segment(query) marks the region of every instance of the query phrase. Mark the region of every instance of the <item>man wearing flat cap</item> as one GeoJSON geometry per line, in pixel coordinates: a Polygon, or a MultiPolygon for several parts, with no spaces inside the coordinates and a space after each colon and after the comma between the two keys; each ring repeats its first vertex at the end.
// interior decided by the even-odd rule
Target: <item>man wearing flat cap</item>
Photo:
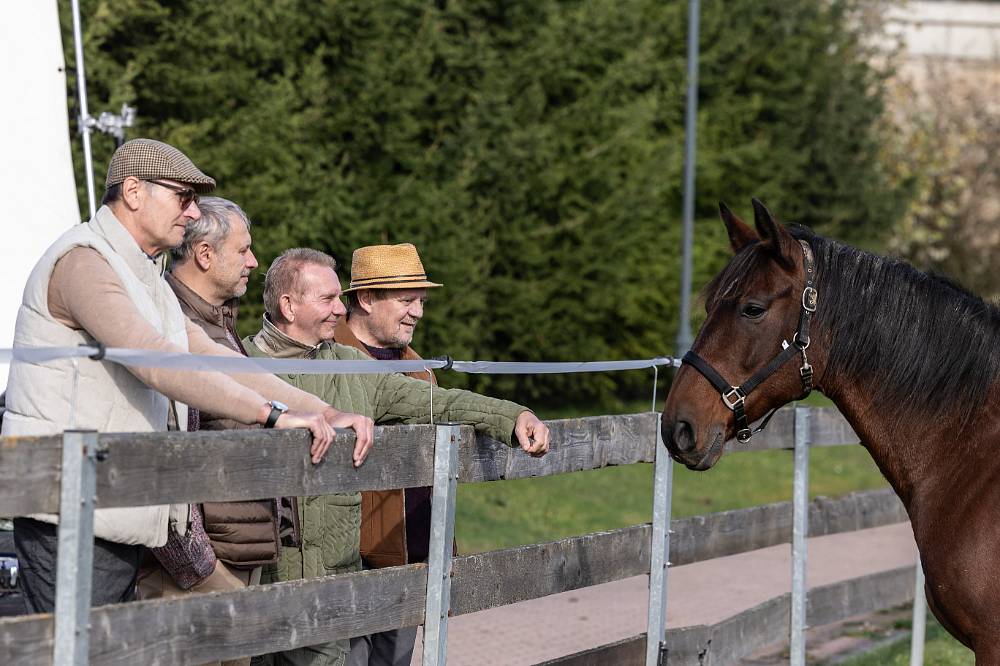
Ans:
{"type": "MultiPolygon", "coordinates": [[[[415,360],[421,358],[410,346],[416,326],[422,317],[428,289],[443,286],[429,280],[415,246],[407,244],[363,246],[353,252],[350,287],[345,292],[347,299],[347,316],[335,329],[334,338],[337,343],[354,347],[373,358],[383,360],[415,360]]],[[[428,555],[432,489],[428,487],[362,492],[360,553],[367,568],[381,568],[426,561],[428,555]]],[[[407,627],[351,639],[350,666],[390,666],[410,664],[417,628],[407,627]]],[[[407,375],[437,384],[434,373],[427,371],[407,375]]]]}
{"type": "MultiPolygon", "coordinates": [[[[90,429],[102,432],[149,432],[187,429],[187,405],[245,423],[281,428],[309,428],[313,433],[312,460],[318,463],[333,440],[333,426],[355,428],[359,445],[356,458],[363,458],[371,444],[372,422],[368,418],[339,411],[269,375],[233,376],[215,372],[192,373],[161,368],[128,367],[104,360],[66,359],[34,363],[17,358],[17,350],[30,347],[74,347],[84,345],[236,356],[236,352],[215,343],[185,316],[163,276],[163,252],[181,243],[188,222],[199,218],[198,198],[216,185],[176,148],[150,139],[135,139],[120,146],[111,159],[102,206],[89,222],[72,227],[47,249],[28,278],[17,316],[2,435],[53,435],[68,429],[90,429]]],[[[92,603],[97,605],[131,600],[144,548],[164,546],[171,530],[183,537],[188,521],[188,504],[96,510],[94,516],[92,603]]],[[[55,601],[57,515],[15,518],[15,543],[28,612],[52,612],[55,601]]]]}

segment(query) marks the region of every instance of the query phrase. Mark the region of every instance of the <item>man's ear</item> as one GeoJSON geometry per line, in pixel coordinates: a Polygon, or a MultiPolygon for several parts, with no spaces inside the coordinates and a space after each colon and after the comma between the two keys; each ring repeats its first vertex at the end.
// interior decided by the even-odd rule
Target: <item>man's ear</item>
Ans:
{"type": "Polygon", "coordinates": [[[780,264],[789,269],[795,268],[795,250],[797,243],[784,226],[777,222],[762,202],[755,198],[751,200],[755,215],[755,224],[757,231],[766,249],[780,264]]]}
{"type": "Polygon", "coordinates": [[[731,211],[725,203],[720,201],[719,204],[720,212],[720,216],[726,227],[733,253],[737,253],[745,247],[760,240],[756,233],[750,227],[731,211]]]}
{"type": "Polygon", "coordinates": [[[123,205],[131,211],[135,211],[139,208],[141,200],[146,194],[145,188],[141,180],[133,176],[128,176],[121,184],[121,192],[119,200],[123,205]]]}
{"type": "Polygon", "coordinates": [[[372,296],[372,291],[368,289],[363,289],[355,292],[357,301],[360,308],[368,315],[372,314],[374,300],[372,296]]]}
{"type": "Polygon", "coordinates": [[[294,314],[295,308],[292,300],[290,294],[282,294],[278,300],[278,304],[282,318],[285,322],[292,323],[294,322],[294,314]]]}
{"type": "Polygon", "coordinates": [[[197,244],[193,249],[192,255],[198,267],[207,272],[211,267],[214,257],[214,250],[209,243],[202,241],[197,244]]]}

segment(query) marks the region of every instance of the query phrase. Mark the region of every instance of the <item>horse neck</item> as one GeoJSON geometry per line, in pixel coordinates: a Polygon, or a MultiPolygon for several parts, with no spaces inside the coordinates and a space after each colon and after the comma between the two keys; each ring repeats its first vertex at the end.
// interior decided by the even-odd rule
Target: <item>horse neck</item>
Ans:
{"type": "Polygon", "coordinates": [[[944,492],[953,497],[956,488],[967,488],[976,479],[996,478],[995,472],[1000,471],[1000,463],[993,454],[1000,443],[1000,425],[995,418],[996,407],[1000,405],[1000,383],[993,386],[986,401],[962,424],[957,417],[952,418],[908,413],[899,406],[873,405],[869,399],[872,392],[864,380],[841,376],[833,380],[827,378],[823,391],[835,404],[851,425],[885,477],[904,503],[916,528],[920,519],[931,520],[949,507],[941,502],[938,494],[944,492]]]}

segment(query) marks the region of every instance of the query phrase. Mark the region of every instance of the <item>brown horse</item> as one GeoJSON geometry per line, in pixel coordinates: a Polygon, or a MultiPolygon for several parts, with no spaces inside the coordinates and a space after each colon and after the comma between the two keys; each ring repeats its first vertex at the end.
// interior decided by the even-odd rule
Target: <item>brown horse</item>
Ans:
{"type": "Polygon", "coordinates": [[[804,227],[779,225],[760,201],[754,200],[755,231],[720,203],[721,212],[735,256],[705,289],[706,320],[672,385],[661,419],[662,436],[673,458],[693,470],[707,470],[721,458],[724,443],[736,434],[742,441],[753,435],[746,424],[816,388],[837,404],[907,508],[922,559],[930,608],[948,631],[975,652],[977,665],[1000,665],[1000,418],[1000,311],[950,281],[918,271],[904,262],[874,255],[814,234],[804,227]]]}

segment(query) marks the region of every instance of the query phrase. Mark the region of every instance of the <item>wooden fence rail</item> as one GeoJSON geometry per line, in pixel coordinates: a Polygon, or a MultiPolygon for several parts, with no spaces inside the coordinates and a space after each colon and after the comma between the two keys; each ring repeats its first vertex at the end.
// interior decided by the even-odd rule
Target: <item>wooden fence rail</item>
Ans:
{"type": "MultiPolygon", "coordinates": [[[[190,502],[241,500],[284,495],[313,495],[431,485],[433,479],[434,425],[376,427],[375,444],[364,466],[352,468],[353,431],[339,431],[326,460],[315,466],[308,459],[309,437],[305,431],[253,430],[180,433],[100,434],[99,446],[107,452],[97,471],[97,507],[102,508],[190,502]]],[[[549,421],[553,450],[543,458],[536,458],[483,436],[476,437],[471,426],[463,426],[458,479],[464,483],[550,475],[654,460],[657,418],[653,413],[549,421]]],[[[58,512],[62,436],[0,438],[0,516],[58,512]]]]}
{"type": "MultiPolygon", "coordinates": [[[[91,611],[90,657],[95,664],[200,663],[274,651],[423,623],[427,577],[427,565],[408,566],[256,587],[239,591],[100,607],[91,611]]],[[[97,466],[97,506],[110,507],[176,502],[227,501],[279,495],[300,495],[429,485],[433,477],[435,426],[400,426],[376,429],[376,444],[366,464],[356,471],[350,464],[353,434],[341,431],[326,461],[313,467],[308,460],[308,438],[304,432],[270,431],[101,435],[98,443],[108,454],[97,466]]],[[[451,614],[465,614],[650,572],[651,526],[642,525],[454,559],[451,598],[451,614]]],[[[466,482],[541,476],[656,460],[656,413],[551,421],[552,451],[540,460],[461,428],[459,479],[466,482]]],[[[792,531],[792,504],[780,503],[672,521],[670,558],[675,566],[789,542],[792,531]]],[[[0,516],[57,511],[62,437],[0,438],[0,516]]],[[[900,502],[888,489],[812,501],[809,510],[810,535],[821,535],[868,528],[907,520],[900,502]]],[[[0,651],[10,663],[51,664],[55,622],[50,614],[0,620],[0,651]]],[[[811,445],[824,446],[857,441],[853,432],[834,410],[812,410],[811,445]]],[[[791,449],[794,420],[789,410],[777,413],[766,435],[734,450],[791,449]]],[[[672,631],[678,649],[691,641],[672,631]]],[[[766,612],[788,615],[783,605],[766,612]]],[[[722,631],[717,627],[700,629],[704,635],[722,631]]]]}
{"type": "MultiPolygon", "coordinates": [[[[96,664],[203,662],[298,646],[422,623],[425,595],[426,565],[408,566],[264,586],[241,591],[101,607],[91,610],[91,658],[96,664]]],[[[651,527],[639,526],[456,558],[452,591],[452,614],[460,615],[648,573],[651,527]]],[[[791,503],[781,503],[672,521],[677,541],[670,558],[680,565],[790,542],[791,503]]],[[[898,500],[887,489],[855,493],[839,499],[817,499],[810,506],[810,529],[818,534],[830,534],[889,524],[906,519],[898,500]]],[[[0,650],[11,658],[10,663],[50,664],[53,635],[51,614],[0,620],[0,650]]]]}

